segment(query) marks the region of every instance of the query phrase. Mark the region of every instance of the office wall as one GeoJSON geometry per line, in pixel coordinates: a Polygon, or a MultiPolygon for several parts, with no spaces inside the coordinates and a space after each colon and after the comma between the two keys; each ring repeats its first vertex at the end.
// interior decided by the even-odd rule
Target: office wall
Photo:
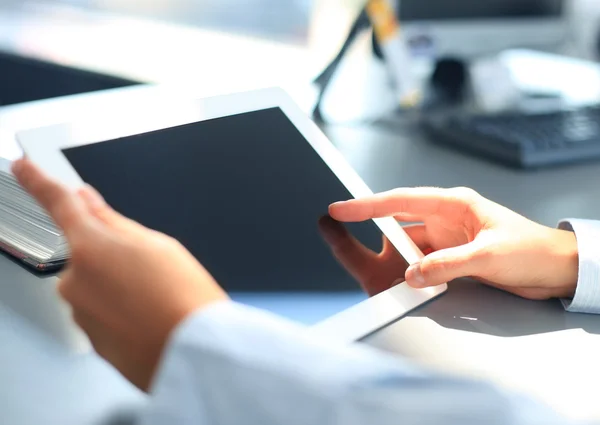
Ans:
{"type": "Polygon", "coordinates": [[[132,0],[44,0],[50,2],[89,7],[95,9],[160,19],[193,25],[197,25],[264,36],[290,41],[303,42],[307,38],[312,5],[314,0],[152,0],[148,1],[132,0]]]}

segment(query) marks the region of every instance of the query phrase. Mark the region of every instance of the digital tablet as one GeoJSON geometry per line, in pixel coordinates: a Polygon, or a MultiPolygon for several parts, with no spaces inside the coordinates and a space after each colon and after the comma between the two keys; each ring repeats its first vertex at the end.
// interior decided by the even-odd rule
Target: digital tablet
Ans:
{"type": "Polygon", "coordinates": [[[89,120],[24,131],[16,136],[27,156],[47,173],[74,188],[87,183],[95,187],[117,211],[147,226],[175,237],[208,269],[234,300],[265,309],[311,326],[313,331],[347,341],[357,340],[382,327],[444,292],[446,285],[420,290],[410,288],[404,281],[405,267],[423,258],[422,254],[394,219],[387,218],[349,224],[338,223],[328,216],[328,206],[333,202],[372,195],[371,191],[316,125],[278,88],[159,106],[154,114],[138,114],[134,108],[127,115],[96,117],[89,120]]]}

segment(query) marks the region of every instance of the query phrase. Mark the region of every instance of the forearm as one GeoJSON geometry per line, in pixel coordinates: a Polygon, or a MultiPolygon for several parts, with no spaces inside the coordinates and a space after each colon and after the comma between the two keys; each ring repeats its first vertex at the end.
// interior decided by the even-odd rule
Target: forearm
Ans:
{"type": "Polygon", "coordinates": [[[526,400],[506,394],[486,384],[439,376],[419,369],[405,361],[359,346],[339,346],[315,339],[305,330],[263,313],[231,304],[216,306],[191,318],[177,331],[164,358],[161,370],[153,388],[150,406],[144,421],[145,425],[182,424],[260,424],[313,425],[342,423],[348,425],[369,423],[373,425],[449,424],[495,424],[499,425],[544,424],[563,424],[551,411],[526,400]]]}

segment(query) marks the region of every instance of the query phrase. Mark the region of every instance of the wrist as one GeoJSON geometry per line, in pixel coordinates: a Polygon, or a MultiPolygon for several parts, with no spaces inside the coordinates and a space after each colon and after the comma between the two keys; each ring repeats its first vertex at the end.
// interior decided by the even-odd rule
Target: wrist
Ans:
{"type": "Polygon", "coordinates": [[[552,229],[552,236],[550,246],[551,251],[552,267],[550,268],[554,274],[553,280],[556,286],[556,292],[554,296],[557,298],[572,298],[575,294],[577,286],[579,271],[579,255],[576,235],[571,231],[556,229],[552,229]]]}

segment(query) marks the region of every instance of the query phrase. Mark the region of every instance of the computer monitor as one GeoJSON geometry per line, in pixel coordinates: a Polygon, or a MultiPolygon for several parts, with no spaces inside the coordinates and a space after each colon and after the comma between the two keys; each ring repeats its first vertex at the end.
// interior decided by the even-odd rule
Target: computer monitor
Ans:
{"type": "Polygon", "coordinates": [[[567,4],[569,0],[400,0],[397,5],[399,17],[404,26],[406,38],[410,44],[420,46],[431,44],[433,50],[438,54],[453,54],[468,56],[497,52],[504,49],[517,47],[540,48],[554,48],[564,40],[567,34],[567,4]]]}

